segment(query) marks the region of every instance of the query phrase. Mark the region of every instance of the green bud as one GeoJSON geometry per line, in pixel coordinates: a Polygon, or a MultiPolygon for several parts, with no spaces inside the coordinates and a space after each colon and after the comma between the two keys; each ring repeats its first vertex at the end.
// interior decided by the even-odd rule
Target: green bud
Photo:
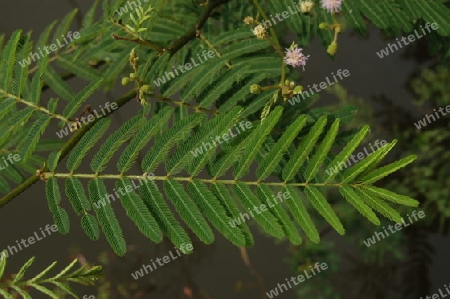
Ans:
{"type": "Polygon", "coordinates": [[[327,53],[330,55],[334,56],[336,54],[338,46],[336,42],[334,41],[328,46],[327,51],[327,53]]]}
{"type": "Polygon", "coordinates": [[[319,26],[320,29],[324,29],[328,27],[328,24],[324,22],[322,23],[320,23],[319,26]]]}
{"type": "Polygon", "coordinates": [[[261,91],[261,86],[257,84],[254,84],[250,86],[250,93],[255,94],[259,94],[261,91]]]}
{"type": "Polygon", "coordinates": [[[134,48],[133,48],[130,53],[129,58],[129,60],[131,60],[135,58],[136,56],[136,52],[134,48]]]}
{"type": "Polygon", "coordinates": [[[121,81],[122,85],[125,86],[129,84],[130,82],[130,78],[128,77],[123,77],[121,81]]]}
{"type": "Polygon", "coordinates": [[[134,80],[138,77],[137,73],[130,73],[129,78],[130,76],[130,80],[134,80]]]}
{"type": "Polygon", "coordinates": [[[147,93],[148,93],[152,90],[151,89],[150,85],[146,85],[148,84],[144,85],[141,87],[142,92],[147,93]]]}
{"type": "Polygon", "coordinates": [[[300,86],[296,86],[294,89],[294,94],[300,94],[302,92],[303,88],[303,87],[299,85],[300,86]]]}
{"type": "Polygon", "coordinates": [[[291,91],[289,87],[288,86],[284,86],[281,88],[282,96],[285,97],[286,97],[290,95],[291,93],[291,91]]]}

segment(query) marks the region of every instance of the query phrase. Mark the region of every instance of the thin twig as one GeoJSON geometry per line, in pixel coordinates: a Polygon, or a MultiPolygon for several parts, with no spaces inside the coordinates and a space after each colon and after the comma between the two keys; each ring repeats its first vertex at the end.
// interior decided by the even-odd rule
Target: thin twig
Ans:
{"type": "Polygon", "coordinates": [[[204,25],[212,13],[215,8],[230,1],[231,0],[209,0],[205,9],[201,14],[198,20],[194,26],[187,32],[183,36],[176,40],[171,43],[167,50],[168,50],[171,56],[172,56],[185,45],[190,41],[196,37],[197,31],[201,29],[204,25]]]}
{"type": "MultiPolygon", "coordinates": [[[[273,45],[270,39],[269,40],[277,53],[283,58],[284,56],[284,52],[279,42],[279,39],[275,31],[271,26],[269,29],[271,35],[273,39],[274,44],[273,45]]],[[[258,0],[253,0],[254,5],[256,6],[257,10],[265,20],[269,19],[266,14],[264,10],[260,4],[258,0]]],[[[286,78],[286,66],[283,61],[282,64],[282,72],[280,81],[280,85],[283,86],[286,78]]]]}
{"type": "MultiPolygon", "coordinates": [[[[60,150],[61,154],[58,160],[59,163],[73,148],[81,139],[87,131],[89,131],[99,120],[109,116],[113,113],[119,109],[115,109],[90,123],[84,126],[75,133],[63,146],[60,150]]],[[[20,194],[30,187],[40,179],[39,174],[35,174],[31,176],[24,182],[11,191],[2,198],[0,200],[0,209],[7,204],[20,194]]],[[[114,102],[120,107],[124,105],[129,101],[134,98],[136,94],[135,91],[131,91],[120,98],[114,102]]],[[[42,171],[48,171],[45,167],[42,171]]]]}
{"type": "Polygon", "coordinates": [[[66,123],[66,124],[70,124],[74,122],[70,120],[63,116],[62,115],[53,113],[47,109],[41,106],[35,104],[31,102],[25,100],[18,96],[9,93],[2,89],[0,89],[0,93],[3,94],[4,97],[9,98],[16,100],[16,101],[40,111],[52,117],[53,118],[59,119],[66,123]]]}
{"type": "Polygon", "coordinates": [[[161,95],[153,94],[152,97],[155,98],[160,101],[174,104],[181,107],[181,106],[185,106],[194,110],[197,112],[202,112],[209,113],[214,115],[218,115],[220,113],[216,110],[211,110],[197,105],[193,105],[185,102],[168,98],[161,95]]]}

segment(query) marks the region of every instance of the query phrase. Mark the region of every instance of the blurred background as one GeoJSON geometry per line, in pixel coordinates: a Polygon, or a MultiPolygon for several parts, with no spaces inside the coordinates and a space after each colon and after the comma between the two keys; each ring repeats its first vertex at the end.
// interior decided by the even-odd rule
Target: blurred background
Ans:
{"type": "MultiPolygon", "coordinates": [[[[78,218],[71,216],[71,232],[67,235],[53,234],[9,258],[7,272],[15,272],[31,255],[38,258],[31,270],[41,270],[56,259],[61,269],[73,258],[79,257],[81,262],[103,265],[105,277],[94,287],[73,286],[78,295],[93,295],[97,298],[148,298],[157,299],[200,298],[204,299],[241,298],[251,299],[266,298],[265,293],[286,279],[299,274],[313,262],[325,262],[330,266],[328,270],[296,288],[283,292],[278,298],[393,298],[417,298],[435,293],[450,281],[449,261],[450,241],[447,234],[449,221],[450,149],[449,116],[443,117],[419,130],[413,124],[432,111],[450,104],[450,55],[430,55],[426,42],[422,39],[382,59],[376,55],[393,37],[383,36],[377,28],[370,28],[368,35],[363,38],[346,30],[339,40],[339,50],[333,61],[317,39],[304,51],[311,56],[305,71],[299,71],[302,85],[318,83],[338,69],[349,69],[350,77],[322,92],[314,107],[321,107],[331,111],[346,105],[354,105],[355,117],[348,129],[357,128],[367,123],[373,129],[364,144],[377,140],[399,139],[395,151],[387,157],[392,160],[412,154],[420,156],[416,162],[382,181],[381,186],[419,200],[426,217],[368,248],[362,242],[381,229],[364,220],[349,204],[339,202],[332,191],[327,198],[337,209],[347,231],[345,237],[338,236],[319,216],[314,219],[315,224],[321,223],[321,244],[315,245],[306,240],[301,246],[293,246],[286,241],[279,242],[261,233],[257,227],[252,225],[256,246],[245,250],[240,250],[217,234],[215,244],[207,246],[194,242],[195,254],[178,259],[135,281],[130,275],[152,259],[166,255],[173,247],[170,243],[153,244],[136,230],[122,209],[116,209],[130,252],[122,259],[113,254],[103,236],[98,242],[91,242],[76,222],[78,218]]],[[[43,182],[38,182],[0,211],[0,250],[23,238],[27,238],[52,221],[45,197],[43,182]]],[[[90,1],[72,0],[1,0],[0,32],[9,36],[16,28],[39,33],[51,22],[64,16],[76,7],[82,15],[90,8],[90,1]]],[[[128,89],[121,87],[108,94],[96,93],[89,101],[92,108],[97,107],[102,103],[116,99],[128,89]]],[[[139,103],[133,101],[113,115],[113,129],[134,114],[133,105],[139,108],[139,103]]],[[[45,137],[54,138],[58,127],[47,129],[45,137]]],[[[72,79],[69,84],[78,90],[84,86],[72,79]]],[[[285,45],[290,44],[293,37],[285,36],[285,45]]],[[[414,209],[400,210],[403,217],[414,209]]],[[[50,92],[45,92],[44,97],[55,96],[50,92]]],[[[381,226],[390,224],[385,220],[381,226]]]]}

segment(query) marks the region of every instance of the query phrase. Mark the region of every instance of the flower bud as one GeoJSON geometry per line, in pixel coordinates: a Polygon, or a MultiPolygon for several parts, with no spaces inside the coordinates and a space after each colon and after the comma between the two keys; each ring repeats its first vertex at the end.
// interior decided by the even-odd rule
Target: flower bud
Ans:
{"type": "Polygon", "coordinates": [[[300,86],[296,86],[294,89],[294,94],[300,94],[302,92],[303,88],[303,87],[299,85],[300,86]]]}
{"type": "Polygon", "coordinates": [[[319,26],[320,29],[324,29],[328,27],[328,24],[323,22],[324,23],[320,23],[319,26]]]}
{"type": "Polygon", "coordinates": [[[314,2],[313,2],[309,0],[305,1],[302,1],[300,4],[300,9],[302,13],[306,13],[310,12],[313,7],[314,7],[314,2]]]}
{"type": "Polygon", "coordinates": [[[254,84],[250,86],[250,93],[255,94],[259,94],[261,91],[261,86],[257,84],[254,84]]]}
{"type": "Polygon", "coordinates": [[[327,53],[330,55],[334,56],[336,54],[337,50],[338,47],[337,42],[333,41],[328,47],[327,49],[327,53]]]}
{"type": "Polygon", "coordinates": [[[150,85],[146,85],[148,84],[144,85],[141,87],[142,92],[147,93],[148,93],[152,90],[151,89],[150,85]]]}
{"type": "Polygon", "coordinates": [[[138,73],[130,73],[129,78],[130,76],[130,80],[134,80],[138,77],[137,74],[138,73]]]}
{"type": "Polygon", "coordinates": [[[128,77],[123,77],[121,81],[121,84],[124,86],[128,85],[130,82],[130,78],[128,77]]]}

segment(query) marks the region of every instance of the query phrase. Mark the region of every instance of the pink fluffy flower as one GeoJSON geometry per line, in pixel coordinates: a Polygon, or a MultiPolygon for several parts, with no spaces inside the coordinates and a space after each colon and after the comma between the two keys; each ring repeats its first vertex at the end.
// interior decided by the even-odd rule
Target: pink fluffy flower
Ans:
{"type": "Polygon", "coordinates": [[[293,43],[290,47],[290,48],[286,49],[285,58],[284,56],[284,61],[286,65],[289,65],[294,67],[303,66],[303,71],[306,64],[306,60],[310,57],[308,56],[310,55],[306,56],[302,53],[303,49],[298,47],[297,45],[293,43]]]}
{"type": "Polygon", "coordinates": [[[340,11],[343,0],[321,0],[322,6],[322,8],[326,9],[329,13],[335,13],[340,11]]]}

